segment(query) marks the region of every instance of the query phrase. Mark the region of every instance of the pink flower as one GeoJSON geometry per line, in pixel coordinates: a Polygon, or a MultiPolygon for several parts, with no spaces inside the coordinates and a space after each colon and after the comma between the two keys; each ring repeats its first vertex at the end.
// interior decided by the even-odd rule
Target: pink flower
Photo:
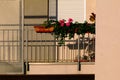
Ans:
{"type": "Polygon", "coordinates": [[[72,23],[70,22],[73,22],[73,20],[74,19],[70,18],[69,17],[68,22],[72,23]]]}
{"type": "Polygon", "coordinates": [[[64,23],[65,21],[63,19],[58,22],[60,23],[64,23]]]}
{"type": "Polygon", "coordinates": [[[65,23],[65,20],[63,19],[59,21],[61,27],[62,26],[63,27],[65,23]]]}
{"type": "Polygon", "coordinates": [[[60,27],[61,25],[63,28],[64,24],[65,23],[60,23],[60,27]]]}
{"type": "Polygon", "coordinates": [[[66,25],[68,28],[70,26],[70,22],[67,22],[66,25]]]}

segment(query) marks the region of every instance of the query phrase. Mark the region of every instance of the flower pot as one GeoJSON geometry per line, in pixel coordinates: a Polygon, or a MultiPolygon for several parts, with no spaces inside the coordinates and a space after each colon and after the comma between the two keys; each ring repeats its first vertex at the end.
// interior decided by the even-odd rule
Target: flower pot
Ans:
{"type": "Polygon", "coordinates": [[[40,26],[34,26],[34,31],[35,29],[36,33],[49,33],[53,32],[54,28],[55,27],[44,28],[46,27],[40,26]]]}

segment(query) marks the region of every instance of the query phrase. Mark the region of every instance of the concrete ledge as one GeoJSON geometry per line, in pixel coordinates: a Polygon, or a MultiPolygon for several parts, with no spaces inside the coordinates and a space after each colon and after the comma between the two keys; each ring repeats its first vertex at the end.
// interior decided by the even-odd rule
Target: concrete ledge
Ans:
{"type": "Polygon", "coordinates": [[[76,64],[66,64],[68,65],[64,64],[57,64],[59,65],[55,64],[57,65],[53,64],[39,64],[35,63],[37,64],[30,64],[30,67],[28,72],[26,73],[31,75],[35,74],[33,75],[43,75],[44,73],[44,75],[48,74],[53,75],[60,75],[58,74],[64,75],[69,74],[67,75],[72,74],[95,74],[95,65],[81,65],[81,69],[82,70],[78,71],[78,65],[76,64]]]}

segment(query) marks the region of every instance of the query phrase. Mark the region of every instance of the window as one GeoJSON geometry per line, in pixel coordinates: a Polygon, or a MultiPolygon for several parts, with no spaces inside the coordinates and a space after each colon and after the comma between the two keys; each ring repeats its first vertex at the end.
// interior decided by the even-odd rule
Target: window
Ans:
{"type": "Polygon", "coordinates": [[[32,24],[34,25],[32,26],[41,24],[48,19],[57,19],[57,14],[56,9],[57,11],[56,7],[57,8],[56,4],[56,0],[25,0],[24,7],[25,14],[24,12],[25,18],[25,24],[28,25],[32,24]]]}

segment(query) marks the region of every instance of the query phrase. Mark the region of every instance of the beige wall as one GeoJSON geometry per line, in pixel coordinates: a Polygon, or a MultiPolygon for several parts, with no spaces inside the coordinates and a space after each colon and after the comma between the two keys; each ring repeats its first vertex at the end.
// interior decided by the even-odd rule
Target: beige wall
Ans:
{"type": "Polygon", "coordinates": [[[97,33],[96,38],[97,36],[96,40],[97,38],[96,45],[96,67],[95,72],[96,76],[96,80],[120,80],[120,61],[119,63],[120,59],[120,7],[119,9],[120,5],[120,0],[97,0],[97,24],[96,28],[97,26],[97,31],[96,31],[97,33]]]}
{"type": "MultiPolygon", "coordinates": [[[[9,0],[5,1],[7,0],[0,0],[0,24],[19,24],[19,5],[18,1],[20,0],[11,0],[13,1],[9,0]]],[[[0,28],[1,28],[1,27],[0,26],[0,28]]]]}

